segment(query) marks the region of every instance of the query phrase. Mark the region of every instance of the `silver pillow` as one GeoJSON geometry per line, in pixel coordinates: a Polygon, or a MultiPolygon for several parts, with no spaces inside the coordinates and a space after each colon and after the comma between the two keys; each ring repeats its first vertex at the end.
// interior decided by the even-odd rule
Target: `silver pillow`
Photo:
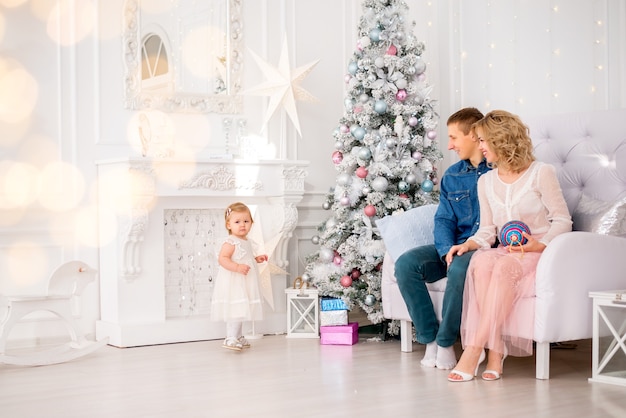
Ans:
{"type": "Polygon", "coordinates": [[[583,193],[580,200],[572,216],[574,230],[593,232],[606,235],[610,235],[626,237],[626,196],[620,198],[616,201],[610,202],[595,199],[583,193]]]}

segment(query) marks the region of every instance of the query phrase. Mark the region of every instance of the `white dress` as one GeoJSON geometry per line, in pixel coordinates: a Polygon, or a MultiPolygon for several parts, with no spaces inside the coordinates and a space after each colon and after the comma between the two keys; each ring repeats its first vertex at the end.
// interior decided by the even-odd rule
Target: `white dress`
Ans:
{"type": "Polygon", "coordinates": [[[232,256],[233,261],[240,264],[246,264],[251,267],[247,275],[229,271],[220,265],[213,290],[211,306],[211,319],[215,321],[249,321],[262,319],[262,301],[259,289],[259,275],[250,240],[243,240],[233,236],[228,236],[224,241],[236,247],[232,256]]]}

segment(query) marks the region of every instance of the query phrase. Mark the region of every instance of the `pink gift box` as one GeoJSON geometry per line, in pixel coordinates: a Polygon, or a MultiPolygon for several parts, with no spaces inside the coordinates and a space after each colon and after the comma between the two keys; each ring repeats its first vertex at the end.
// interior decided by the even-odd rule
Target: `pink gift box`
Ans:
{"type": "Polygon", "coordinates": [[[351,322],[346,325],[328,326],[320,326],[320,343],[326,345],[355,345],[358,341],[358,322],[351,322]]]}

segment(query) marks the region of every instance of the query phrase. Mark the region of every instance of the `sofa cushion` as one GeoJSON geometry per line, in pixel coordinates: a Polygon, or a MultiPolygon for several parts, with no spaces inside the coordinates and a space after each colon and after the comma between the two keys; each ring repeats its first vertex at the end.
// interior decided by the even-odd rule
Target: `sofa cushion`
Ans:
{"type": "Polygon", "coordinates": [[[403,253],[415,247],[434,243],[433,231],[434,229],[434,216],[438,205],[434,204],[430,204],[410,209],[410,210],[389,215],[377,220],[376,223],[388,253],[395,262],[403,253]]]}
{"type": "Polygon", "coordinates": [[[626,237],[626,197],[622,197],[615,201],[607,202],[593,198],[583,193],[579,202],[572,215],[574,230],[592,232],[607,235],[612,235],[626,237]]]}

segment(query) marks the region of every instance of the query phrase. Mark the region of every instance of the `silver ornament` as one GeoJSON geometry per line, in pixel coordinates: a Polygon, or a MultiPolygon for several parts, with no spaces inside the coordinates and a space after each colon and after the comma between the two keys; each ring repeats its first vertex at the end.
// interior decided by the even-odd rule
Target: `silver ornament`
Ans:
{"type": "Polygon", "coordinates": [[[311,237],[311,242],[316,245],[318,245],[320,241],[320,237],[316,235],[311,237]]]}
{"type": "Polygon", "coordinates": [[[341,185],[342,186],[348,186],[352,181],[352,177],[351,175],[346,173],[341,173],[337,178],[337,184],[341,185]]]}
{"type": "Polygon", "coordinates": [[[405,181],[409,184],[416,184],[417,182],[417,177],[412,172],[405,177],[405,181]]]}
{"type": "Polygon", "coordinates": [[[325,202],[322,204],[322,208],[325,210],[329,210],[331,207],[331,206],[330,202],[325,202]]]}
{"type": "Polygon", "coordinates": [[[334,257],[334,252],[330,249],[325,247],[321,247],[319,253],[319,258],[324,262],[328,263],[332,262],[334,257]]]}
{"type": "Polygon", "coordinates": [[[371,192],[371,188],[367,186],[364,186],[362,189],[362,193],[363,195],[367,195],[371,192]]]}
{"type": "Polygon", "coordinates": [[[301,275],[301,280],[305,283],[309,283],[311,280],[311,276],[307,273],[306,272],[301,275]]]}
{"type": "Polygon", "coordinates": [[[386,191],[388,187],[388,180],[384,177],[376,177],[372,182],[372,187],[375,191],[382,192],[386,191]]]}
{"type": "Polygon", "coordinates": [[[364,302],[367,306],[371,306],[374,305],[375,301],[376,301],[375,296],[374,296],[370,294],[366,296],[364,302]]]}

